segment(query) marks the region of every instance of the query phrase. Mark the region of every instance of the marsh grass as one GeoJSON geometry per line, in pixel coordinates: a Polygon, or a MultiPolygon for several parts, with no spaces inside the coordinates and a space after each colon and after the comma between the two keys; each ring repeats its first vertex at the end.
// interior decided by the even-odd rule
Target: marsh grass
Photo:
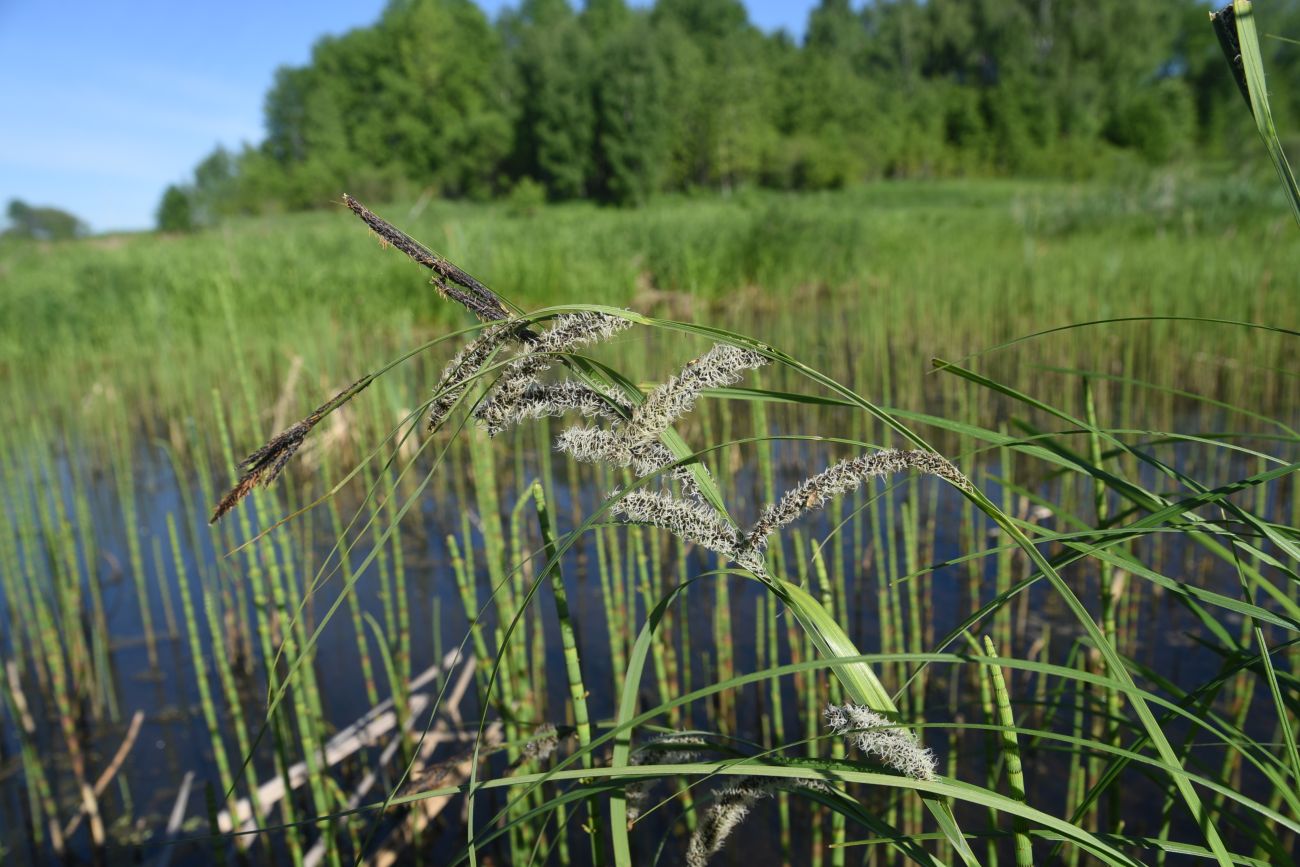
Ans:
{"type": "MultiPolygon", "coordinates": [[[[559,340],[553,348],[557,359],[578,376],[596,377],[595,393],[612,394],[611,389],[622,389],[619,399],[610,401],[625,421],[615,422],[613,433],[601,440],[590,428],[579,439],[559,437],[561,448],[575,457],[619,467],[635,466],[638,477],[654,477],[678,462],[691,468],[689,500],[677,500],[670,494],[646,495],[626,506],[638,490],[618,490],[560,541],[547,540],[543,552],[546,561],[525,588],[515,584],[511,621],[494,635],[498,651],[484,689],[501,692],[497,710],[508,720],[518,709],[520,681],[509,679],[506,649],[525,620],[524,611],[539,592],[548,573],[561,611],[568,612],[562,578],[555,577],[566,550],[595,528],[607,511],[623,515],[634,523],[659,527],[687,542],[721,554],[720,567],[735,561],[789,611],[809,642],[808,657],[814,647],[832,678],[825,683],[832,732],[853,735],[855,744],[866,753],[879,755],[887,766],[906,769],[902,776],[869,775],[879,786],[914,791],[925,801],[950,849],[971,864],[976,860],[951,804],[983,804],[995,820],[990,830],[996,835],[1000,817],[1009,816],[1016,827],[1016,859],[1019,864],[1033,861],[1030,826],[1044,827],[1107,863],[1130,863],[1122,849],[1147,843],[1111,832],[1099,837],[1099,813],[1095,807],[1098,793],[1118,781],[1123,764],[1140,755],[1119,745],[1121,739],[1109,734],[1111,727],[1128,729],[1153,751],[1141,760],[1159,770],[1168,779],[1168,811],[1185,808],[1200,827],[1205,853],[1225,864],[1233,861],[1224,837],[1231,829],[1207,818],[1209,810],[1223,809],[1223,798],[1207,803],[1192,784],[1194,780],[1225,796],[1228,789],[1187,772],[1182,765],[1191,754],[1178,751],[1164,733],[1169,720],[1158,718],[1151,707],[1172,707],[1167,699],[1135,682],[1130,664],[1115,647],[1119,638],[1115,619],[1110,614],[1121,591],[1111,572],[1103,571],[1103,612],[1100,626],[1057,570],[1082,557],[1098,557],[1111,546],[1087,535],[1063,545],[1065,555],[1048,559],[1028,536],[1041,534],[1040,528],[998,507],[950,463],[927,451],[882,451],[857,463],[844,462],[802,481],[784,498],[767,509],[749,537],[734,529],[738,525],[722,505],[715,474],[702,469],[711,450],[693,452],[668,427],[691,409],[703,388],[728,397],[741,369],[757,365],[743,355],[731,358],[720,349],[728,345],[778,361],[798,376],[833,393],[842,405],[864,412],[885,432],[920,446],[926,442],[895,417],[831,379],[791,358],[735,333],[665,321],[609,310],[600,315],[617,316],[646,325],[727,340],[686,367],[684,375],[668,378],[659,387],[643,392],[608,368],[565,353],[571,344],[559,340]],[[913,745],[910,734],[874,735],[870,731],[888,726],[892,719],[907,719],[835,616],[846,607],[836,601],[837,585],[842,598],[845,582],[841,565],[834,581],[819,551],[813,557],[822,596],[820,601],[804,587],[772,574],[764,560],[745,554],[741,546],[748,541],[750,551],[758,551],[750,538],[766,539],[770,531],[798,519],[809,509],[857,488],[864,479],[915,466],[924,468],[950,483],[974,504],[1011,544],[1002,548],[1011,558],[998,557],[1002,570],[1013,571],[1017,553],[1024,558],[1024,578],[1019,586],[1000,583],[998,595],[938,644],[944,646],[984,615],[1003,606],[1035,578],[1047,581],[1079,625],[1095,655],[1095,670],[1084,672],[1093,688],[1101,686],[1108,717],[1093,717],[1102,722],[1100,729],[1094,726],[1088,748],[1093,755],[1125,755],[1120,763],[1090,760],[1084,794],[1071,822],[1061,822],[1027,805],[1016,722],[1006,681],[994,664],[992,698],[986,691],[987,730],[1002,732],[1002,755],[1008,763],[1012,791],[1009,796],[998,793],[995,776],[987,789],[936,777],[928,753],[923,764],[901,760],[903,744],[913,745]],[[643,448],[651,436],[661,438],[662,453],[652,450],[638,463],[635,449],[643,448]],[[867,707],[835,704],[842,692],[867,707]],[[909,455],[929,456],[910,461],[909,455]]],[[[631,834],[635,823],[629,819],[625,796],[610,783],[643,778],[646,767],[631,763],[632,728],[655,718],[683,699],[697,697],[702,690],[676,698],[665,687],[662,664],[657,664],[662,705],[637,715],[640,675],[659,637],[655,634],[679,591],[688,585],[680,584],[651,607],[647,598],[648,618],[630,656],[612,729],[594,740],[580,734],[578,748],[541,775],[500,777],[502,783],[521,786],[524,791],[482,828],[491,829],[504,820],[513,859],[523,857],[530,848],[543,844],[544,833],[530,824],[551,805],[565,803],[562,795],[529,810],[522,808],[541,785],[571,780],[574,786],[560,789],[590,801],[610,795],[608,840],[591,812],[583,830],[591,839],[592,859],[601,862],[607,845],[616,864],[632,864],[631,834]],[[609,765],[602,769],[593,763],[593,748],[613,738],[613,752],[609,765]],[[565,767],[578,760],[591,774],[575,778],[565,767]]],[[[993,438],[1006,457],[1012,450],[1056,460],[1059,465],[1091,478],[1094,489],[1108,488],[1147,513],[1118,532],[1121,537],[1178,519],[1198,542],[1220,536],[1228,540],[1227,547],[1215,540],[1210,550],[1231,557],[1239,569],[1243,550],[1258,563],[1282,563],[1259,547],[1259,543],[1225,525],[1193,514],[1202,505],[1220,505],[1224,520],[1230,511],[1235,522],[1261,531],[1262,542],[1277,545],[1286,557],[1295,532],[1261,520],[1230,500],[1230,494],[1239,487],[1253,487],[1288,475],[1296,466],[1290,463],[1218,489],[1197,483],[1174,466],[1151,457],[1097,426],[1091,392],[1087,392],[1088,422],[955,364],[943,363],[944,370],[1071,425],[1078,432],[1091,436],[1093,461],[1109,458],[1099,447],[1100,442],[1153,467],[1157,472],[1195,492],[1189,504],[1145,489],[1137,483],[1117,477],[1098,463],[1090,463],[1070,448],[1033,432],[1024,442],[1000,434],[993,438]]],[[[744,815],[771,792],[760,783],[740,783],[721,790],[689,840],[686,858],[692,863],[702,863],[719,848],[744,815]]],[[[512,408],[534,384],[534,375],[542,370],[528,362],[529,348],[517,360],[504,365],[505,373],[487,385],[470,414],[484,418],[483,407],[498,407],[487,416],[494,421],[511,416],[512,408]]],[[[849,770],[842,753],[792,764],[778,757],[785,744],[761,752],[767,773],[782,767],[787,778],[814,780],[818,786],[862,778],[849,770]]],[[[901,853],[915,859],[920,853],[911,837],[923,831],[921,816],[909,807],[883,828],[901,853]]],[[[478,790],[494,788],[494,780],[478,782],[479,764],[475,761],[467,789],[470,842],[466,854],[472,864],[480,845],[490,844],[496,833],[480,834],[473,810],[478,790]]],[[[576,642],[566,643],[571,699],[582,701],[570,711],[579,716],[579,731],[586,725],[585,691],[581,690],[581,665],[576,642]]],[[[917,588],[915,506],[905,509],[904,522],[913,529],[904,533],[911,590],[917,588]]],[[[921,634],[921,596],[913,591],[905,604],[896,599],[890,607],[907,609],[912,642],[921,634]]],[[[1273,752],[1258,753],[1256,744],[1254,760],[1270,779],[1284,780],[1288,771],[1273,752]]],[[[795,392],[772,393],[753,388],[744,397],[762,402],[772,397],[789,402],[815,405],[825,399],[805,398],[795,392]]],[[[835,815],[857,821],[878,832],[883,829],[879,818],[865,818],[860,808],[832,804],[835,815]]],[[[554,316],[554,325],[531,340],[546,346],[547,334],[559,334],[567,328],[565,317],[575,315],[558,311],[528,320],[535,323],[554,316]]],[[[753,760],[742,751],[733,763],[708,769],[707,775],[730,775],[754,769],[753,760]]],[[[455,390],[457,402],[467,398],[466,379],[443,376],[440,391],[455,390]]],[[[903,690],[911,710],[922,716],[927,694],[923,686],[918,690],[903,690]]],[[[831,837],[836,861],[842,861],[845,824],[837,818],[831,837]]],[[[1098,494],[1094,501],[1100,533],[1107,531],[1108,495],[1098,494]]],[[[708,693],[732,690],[748,680],[745,676],[723,678],[703,691],[708,693]]],[[[930,420],[935,427],[957,429],[977,440],[990,438],[991,432],[930,420]]],[[[1239,796],[1249,813],[1277,819],[1277,814],[1263,805],[1239,796]]],[[[1279,719],[1285,721],[1288,712],[1271,674],[1269,684],[1279,719]]],[[[511,584],[502,567],[488,572],[498,594],[511,584]]],[[[1241,573],[1243,588],[1262,587],[1268,583],[1258,565],[1251,580],[1241,573]]],[[[1256,839],[1254,844],[1281,853],[1288,845],[1276,837],[1270,843],[1256,839]]],[[[916,650],[894,655],[895,660],[926,657],[926,652],[916,650]]],[[[479,495],[485,514],[496,515],[501,509],[479,495]]],[[[469,604],[466,612],[475,630],[482,615],[469,604]]],[[[723,730],[736,727],[733,705],[731,718],[717,720],[723,730]]],[[[487,379],[490,372],[477,363],[469,374],[487,379]]],[[[1049,729],[1028,728],[1040,737],[1059,737],[1049,729]]],[[[500,529],[486,528],[485,541],[501,537],[500,529]]],[[[1251,600],[1242,603],[1254,618],[1259,610],[1251,600]]],[[[271,714],[280,704],[281,694],[271,694],[271,714]]],[[[1052,667],[1034,662],[1029,669],[1046,673],[1052,667]]],[[[771,441],[771,437],[758,432],[749,442],[771,441]]],[[[1194,608],[1208,628],[1212,622],[1201,608],[1194,608]]],[[[990,643],[987,656],[972,661],[985,665],[992,656],[990,643]]],[[[676,772],[699,765],[677,763],[676,772]]],[[[1077,676],[1075,668],[1052,671],[1077,676]]],[[[1157,851],[1169,851],[1169,847],[1156,840],[1157,851]]],[[[1246,721],[1239,716],[1234,725],[1239,731],[1246,721]]],[[[583,403],[555,409],[584,409],[583,403]]],[[[1234,735],[1225,743],[1240,749],[1234,735]]],[[[989,853],[995,860],[997,849],[991,842],[989,853]]],[[[919,672],[911,672],[907,681],[916,681],[919,672]]],[[[1106,818],[1113,823],[1122,817],[1112,814],[1106,818]]],[[[420,263],[436,270],[436,261],[420,263]]],[[[485,653],[487,644],[476,638],[485,653]]],[[[391,797],[385,807],[398,801],[391,797]]]]}
{"type": "MultiPolygon", "coordinates": [[[[877,188],[828,196],[677,202],[626,215],[563,207],[531,221],[484,209],[436,214],[411,227],[527,309],[499,308],[540,335],[561,316],[614,315],[637,324],[601,345],[560,353],[508,402],[491,402],[527,341],[494,345],[465,378],[448,359],[491,326],[467,326],[396,257],[362,247],[340,217],[252,223],[156,251],[65,247],[20,253],[16,296],[6,300],[6,424],[0,426],[6,517],[0,537],[6,634],[0,645],[49,731],[11,740],[24,763],[20,821],[28,838],[78,810],[99,756],[112,753],[128,696],[120,669],[134,665],[191,696],[216,809],[305,761],[314,769],[296,795],[258,808],[248,858],[300,862],[323,840],[327,859],[394,852],[399,837],[432,860],[669,862],[712,834],[714,805],[738,800],[753,812],[717,855],[785,849],[793,862],[829,863],[1066,857],[1126,863],[1190,855],[1282,863],[1296,852],[1296,655],[1295,337],[1276,313],[1294,255],[1264,207],[1274,196],[1182,179],[1136,192],[1031,184],[877,188]],[[422,730],[452,709],[422,714],[387,772],[386,797],[349,813],[349,788],[381,751],[328,771],[315,762],[330,731],[390,696],[402,715],[416,661],[442,657],[440,635],[454,636],[481,664],[462,711],[470,734],[500,719],[506,743],[438,752],[425,768],[471,763],[466,783],[414,775],[422,730]],[[761,552],[767,581],[669,533],[616,520],[615,507],[638,495],[687,497],[739,531],[819,471],[865,454],[918,449],[952,458],[970,491],[924,477],[872,479],[794,521],[761,552]],[[716,344],[764,354],[770,364],[695,394],[643,466],[581,462],[551,445],[584,414],[593,430],[628,428],[636,404],[716,344]],[[868,703],[937,754],[936,780],[904,776],[845,746],[822,721],[825,707],[868,703]],[[208,530],[205,507],[238,478],[236,453],[277,438],[259,478],[277,475],[208,530]],[[1277,323],[1273,328],[1169,318],[1116,321],[1033,338],[972,359],[962,356],[1054,324],[1141,317],[1149,314],[1277,323]],[[640,751],[677,730],[723,748],[690,758],[640,751]],[[416,831],[422,803],[463,797],[443,828],[416,831]],[[280,427],[330,393],[350,396],[305,427],[280,427]],[[168,582],[181,600],[183,635],[161,636],[168,582]],[[570,732],[548,757],[532,746],[551,727],[570,732]],[[391,356],[361,393],[341,386],[391,356]],[[1004,767],[1013,738],[1020,748],[1021,783],[1004,767]],[[165,538],[162,574],[142,553],[165,538]],[[915,361],[930,353],[950,360],[926,375],[915,361]],[[987,632],[1000,656],[966,649],[987,632]],[[690,292],[693,315],[663,316],[690,292]],[[579,735],[579,692],[587,703],[588,736],[579,735]],[[786,316],[816,304],[834,317],[786,316]],[[650,793],[632,810],[631,785],[650,793]]],[[[138,842],[112,823],[158,814],[127,791],[100,796],[111,856],[138,842]]],[[[183,851],[228,853],[235,842],[220,835],[183,851]]]]}

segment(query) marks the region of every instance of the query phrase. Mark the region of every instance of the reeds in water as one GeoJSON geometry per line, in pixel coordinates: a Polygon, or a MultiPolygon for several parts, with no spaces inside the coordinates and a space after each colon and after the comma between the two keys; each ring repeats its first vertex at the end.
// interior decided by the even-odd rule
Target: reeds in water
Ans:
{"type": "MultiPolygon", "coordinates": [[[[1145,343],[1118,343],[1125,383],[1110,369],[1081,374],[1037,371],[1049,396],[951,365],[929,380],[927,415],[871,409],[858,392],[878,394],[884,407],[923,405],[892,344],[866,317],[828,324],[830,344],[854,339],[863,351],[815,376],[777,349],[806,343],[788,323],[754,322],[764,341],[684,323],[652,322],[622,306],[526,314],[458,279],[447,260],[402,242],[485,323],[448,364],[425,349],[374,381],[348,410],[352,432],[324,450],[329,481],[287,467],[320,424],[291,425],[239,474],[253,493],[206,535],[187,488],[169,501],[185,561],[166,568],[191,580],[194,630],[220,681],[196,718],[205,750],[227,740],[264,770],[207,770],[233,787],[262,786],[315,755],[353,697],[407,716],[410,663],[462,627],[481,666],[462,710],[509,733],[501,746],[464,741],[420,759],[419,728],[450,717],[416,719],[391,753],[439,770],[472,768],[472,779],[426,774],[398,792],[371,844],[363,820],[335,813],[352,798],[352,769],[315,763],[314,781],[264,824],[318,816],[321,823],[263,834],[249,859],[304,859],[327,839],[343,859],[415,844],[433,861],[459,858],[464,842],[502,862],[628,862],[663,839],[667,858],[771,855],[779,839],[793,863],[959,862],[976,846],[981,862],[1050,854],[1121,864],[1217,852],[1193,815],[1205,815],[1233,860],[1283,864],[1294,857],[1294,636],[1300,616],[1290,575],[1296,498],[1287,418],[1257,439],[1230,429],[1295,387],[1269,372],[1212,407],[1138,379],[1145,343]],[[564,316],[606,317],[624,338],[538,348],[564,316]],[[661,728],[695,730],[714,748],[676,756],[631,750],[661,728]],[[418,802],[454,801],[472,790],[475,820],[467,829],[453,807],[442,832],[417,822],[418,802]],[[1063,576],[1099,624],[1100,643],[1045,585],[1049,568],[1063,576]],[[939,760],[924,777],[881,757],[924,740],[939,760]],[[1154,706],[1158,722],[1188,727],[1159,752],[1131,697],[1154,706]],[[705,341],[695,362],[642,389],[664,358],[688,357],[685,335],[705,341]],[[997,636],[997,660],[950,644],[984,628],[997,636]],[[871,722],[828,737],[826,706],[871,722]],[[1210,792],[1196,813],[1176,782],[1183,773],[1210,792]],[[951,802],[952,814],[927,812],[918,791],[951,802]],[[382,439],[398,417],[410,435],[400,445],[382,439]],[[543,493],[550,531],[535,517],[534,482],[543,493]],[[307,508],[329,493],[338,522],[307,508]],[[1033,560],[1014,534],[1022,532],[1047,561],[1033,560]],[[436,605],[457,584],[464,604],[436,605]],[[570,625],[567,642],[558,625],[561,599],[570,625]],[[254,720],[275,707],[262,737],[254,720]],[[1200,643],[1171,649],[1185,631],[1200,643]]],[[[0,431],[8,523],[0,527],[3,599],[15,628],[0,639],[39,720],[58,721],[62,689],[89,779],[100,770],[86,731],[132,711],[114,674],[133,649],[99,640],[87,625],[154,603],[116,524],[95,514],[94,472],[64,470],[57,448],[38,461],[63,487],[20,481],[17,433],[0,431]],[[96,550],[122,555],[122,576],[96,550]]],[[[63,728],[13,726],[31,820],[52,841],[50,813],[75,809],[63,728]]],[[[257,441],[267,386],[252,346],[238,342],[236,441],[257,441]]],[[[221,427],[196,421],[165,432],[178,463],[202,467],[221,427]]],[[[192,693],[198,673],[157,634],[160,675],[192,693]]],[[[134,809],[112,791],[98,804],[111,840],[127,814],[147,821],[138,791],[134,809]]],[[[1288,351],[1277,335],[1256,334],[1250,357],[1284,368],[1288,351]]],[[[159,489],[138,455],[117,451],[115,472],[142,472],[139,493],[159,489]]],[[[325,371],[375,351],[349,345],[312,363],[325,371]]],[[[148,551],[154,504],[143,500],[132,529],[148,551]]],[[[1246,358],[1244,344],[1220,337],[1202,344],[1209,354],[1246,358]]],[[[1017,357],[1067,366],[1067,352],[1053,344],[1017,357]]],[[[120,443],[141,435],[115,419],[120,443]]],[[[380,763],[380,744],[355,761],[380,763]]]]}

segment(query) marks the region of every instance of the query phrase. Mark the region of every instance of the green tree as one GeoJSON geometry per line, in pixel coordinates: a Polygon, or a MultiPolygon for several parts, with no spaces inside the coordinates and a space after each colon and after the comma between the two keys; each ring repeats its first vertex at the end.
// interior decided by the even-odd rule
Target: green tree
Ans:
{"type": "MultiPolygon", "coordinates": [[[[1043,0],[820,0],[810,14],[802,46],[783,33],[763,34],[750,23],[742,0],[657,0],[648,9],[629,7],[629,0],[586,0],[577,14],[570,0],[525,0],[490,23],[473,0],[391,0],[376,23],[318,41],[307,66],[279,70],[265,102],[266,140],[235,155],[219,148],[197,168],[190,200],[192,220],[201,225],[231,213],[324,206],[345,189],[380,201],[423,190],[450,197],[506,195],[524,180],[535,181],[552,200],[587,197],[618,204],[641,202],[661,190],[726,189],[756,183],[785,188],[834,188],[874,177],[971,173],[1079,174],[1102,169],[1118,155],[1163,161],[1225,148],[1241,136],[1240,111],[1206,20],[1204,0],[1092,0],[1085,4],[1043,0]]],[[[1266,10],[1271,31],[1300,31],[1300,0],[1279,0],[1266,10]]],[[[1281,41],[1266,46],[1275,76],[1292,78],[1300,53],[1281,41]]],[[[1278,117],[1300,116],[1300,90],[1276,99],[1278,117]]]]}
{"type": "Polygon", "coordinates": [[[88,234],[88,228],[81,220],[69,212],[49,206],[33,206],[17,198],[9,202],[6,212],[10,227],[4,232],[7,236],[29,240],[52,241],[69,240],[88,234]]]}
{"type": "Polygon", "coordinates": [[[827,55],[850,59],[860,56],[866,44],[866,29],[863,22],[852,10],[850,0],[821,0],[818,6],[811,10],[806,30],[805,46],[811,58],[823,58],[827,55]]]}
{"type": "Polygon", "coordinates": [[[223,147],[217,147],[212,153],[198,164],[194,171],[194,178],[189,197],[193,221],[199,225],[210,225],[218,222],[221,218],[235,214],[237,186],[237,168],[236,157],[223,147]]]}
{"type": "Polygon", "coordinates": [[[564,0],[544,0],[525,4],[513,26],[517,29],[518,45],[514,53],[518,107],[512,164],[517,175],[535,178],[543,184],[552,199],[579,198],[586,194],[593,171],[592,159],[595,128],[591,73],[592,53],[590,38],[564,0]]]}
{"type": "Polygon", "coordinates": [[[671,93],[668,185],[675,188],[716,187],[727,189],[758,180],[765,160],[778,143],[776,121],[779,113],[776,69],[785,47],[776,38],[766,37],[748,23],[742,4],[728,0],[705,0],[699,4],[672,0],[661,0],[650,18],[659,34],[671,93]]]}
{"type": "Polygon", "coordinates": [[[192,211],[190,195],[187,190],[177,185],[170,185],[165,190],[156,213],[156,222],[158,230],[162,232],[189,232],[195,228],[192,211]]]}
{"type": "Polygon", "coordinates": [[[708,43],[728,40],[742,31],[750,29],[748,16],[743,3],[738,0],[658,0],[653,9],[653,17],[657,24],[672,22],[689,38],[698,42],[708,43]]]}
{"type": "Polygon", "coordinates": [[[602,46],[607,38],[616,38],[632,21],[632,13],[625,0],[586,0],[579,17],[582,25],[592,39],[602,46]]]}
{"type": "Polygon", "coordinates": [[[658,36],[644,16],[639,16],[605,39],[595,66],[594,102],[596,119],[594,149],[596,178],[594,193],[603,200],[622,205],[642,203],[661,188],[666,173],[669,148],[668,125],[671,109],[668,71],[658,36]]]}
{"type": "Polygon", "coordinates": [[[313,71],[308,67],[282,67],[276,70],[272,86],[264,101],[264,118],[266,136],[263,148],[266,154],[284,164],[304,161],[308,155],[307,131],[309,119],[307,115],[307,99],[312,87],[313,71]]]}
{"type": "MultiPolygon", "coordinates": [[[[469,0],[392,0],[376,24],[317,42],[309,66],[279,70],[265,107],[267,137],[260,153],[281,165],[277,196],[290,208],[318,206],[335,199],[344,188],[382,198],[393,195],[408,182],[449,195],[487,195],[493,191],[501,165],[510,148],[510,120],[502,99],[502,59],[498,36],[479,8],[469,0]]],[[[260,158],[245,155],[243,162],[267,181],[270,167],[260,158]]],[[[249,200],[248,190],[238,198],[249,200]]]]}
{"type": "Polygon", "coordinates": [[[384,61],[374,102],[374,117],[367,150],[391,153],[417,183],[433,186],[445,195],[485,196],[493,192],[503,163],[511,149],[511,128],[503,83],[504,65],[499,35],[472,0],[407,0],[390,4],[379,25],[384,61]]]}
{"type": "MultiPolygon", "coordinates": [[[[313,48],[313,65],[300,68],[283,68],[277,71],[265,108],[267,136],[261,151],[279,164],[279,177],[275,187],[275,198],[290,210],[322,205],[346,186],[346,169],[359,161],[351,149],[345,122],[349,89],[345,72],[332,68],[332,55],[347,52],[346,46],[339,48],[340,40],[324,39],[313,48]]],[[[253,169],[266,169],[246,155],[240,164],[253,169]]],[[[265,172],[250,171],[250,176],[266,176],[265,172]]]]}

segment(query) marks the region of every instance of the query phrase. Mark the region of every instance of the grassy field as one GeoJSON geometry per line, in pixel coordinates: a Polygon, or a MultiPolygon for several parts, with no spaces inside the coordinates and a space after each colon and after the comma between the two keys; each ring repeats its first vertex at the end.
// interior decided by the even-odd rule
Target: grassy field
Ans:
{"type": "Polygon", "coordinates": [[[506,863],[642,862],[779,852],[791,863],[832,864],[961,859],[960,824],[979,863],[1047,861],[1155,862],[1193,856],[1274,864],[1297,854],[1297,581],[1296,282],[1300,252],[1283,198],[1260,180],[1169,172],[1112,185],[987,181],[884,184],[819,195],[739,194],[665,200],[643,210],[395,203],[380,212],[524,309],[604,304],[648,317],[589,352],[647,393],[719,338],[774,349],[772,364],[714,389],[674,426],[742,528],[787,489],[843,457],[926,441],[974,482],[899,476],[853,489],[770,544],[757,577],[665,526],[614,520],[606,494],[634,480],[625,468],[586,464],[551,449],[563,420],[541,420],[489,441],[459,411],[429,435],[420,420],[472,318],[437,295],[418,266],[378,244],[347,210],[235,223],[197,237],[107,237],[72,244],[0,247],[0,466],[5,521],[0,522],[0,651],[6,664],[2,848],[23,864],[66,849],[125,862],[186,834],[176,859],[221,860],[246,844],[213,834],[198,791],[209,785],[213,816],[243,797],[260,828],[247,857],[343,863],[362,851],[448,862],[474,845],[506,863]],[[321,424],[286,477],[209,528],[207,511],[234,478],[234,462],[350,382],[428,343],[321,424]],[[852,702],[891,715],[936,752],[938,777],[906,773],[826,729],[823,708],[852,702]],[[335,762],[323,744],[386,698],[415,728],[335,762]],[[471,771],[483,782],[468,822],[433,797],[392,807],[386,822],[353,807],[459,786],[471,771]],[[456,672],[412,688],[411,679],[458,647],[479,663],[460,705],[443,704],[456,672]],[[199,774],[186,825],[164,831],[186,770],[199,774]],[[146,711],[139,743],[99,787],[136,709],[146,711]],[[738,806],[764,814],[724,840],[738,806]],[[298,793],[259,804],[276,777],[298,793]],[[418,735],[436,708],[435,738],[424,751],[418,735]],[[146,750],[168,742],[165,770],[146,750]]]}
{"type": "MultiPolygon", "coordinates": [[[[612,304],[749,330],[758,338],[800,346],[808,362],[841,365],[846,351],[908,371],[923,369],[930,355],[956,356],[1049,327],[1122,316],[1181,315],[1273,322],[1296,264],[1281,199],[1268,185],[1229,178],[1201,181],[1169,173],[1114,187],[1012,182],[887,184],[814,197],[753,194],[670,201],[636,212],[567,205],[518,216],[506,206],[433,205],[412,218],[401,205],[386,209],[386,215],[526,309],[574,303],[612,304]],[[790,319],[783,313],[811,303],[820,315],[790,319]]],[[[195,237],[110,237],[79,244],[10,248],[0,253],[6,292],[0,300],[0,357],[9,387],[25,388],[53,413],[71,415],[100,389],[117,393],[143,422],[193,414],[214,385],[249,390],[240,397],[265,407],[280,395],[293,356],[303,358],[302,400],[321,394],[321,380],[351,379],[418,341],[470,320],[435,296],[401,254],[380,255],[340,206],[315,215],[245,222],[195,237]]],[[[1043,341],[1042,351],[1088,363],[1120,350],[1139,353],[1137,370],[1179,370],[1207,350],[1230,355],[1261,338],[1232,329],[1189,330],[1183,325],[1135,327],[1043,341]]],[[[1195,374],[1213,376],[1211,358],[1195,374]]],[[[857,383],[874,393],[881,379],[857,383]]],[[[1270,346],[1256,356],[1267,364],[1270,346]]]]}

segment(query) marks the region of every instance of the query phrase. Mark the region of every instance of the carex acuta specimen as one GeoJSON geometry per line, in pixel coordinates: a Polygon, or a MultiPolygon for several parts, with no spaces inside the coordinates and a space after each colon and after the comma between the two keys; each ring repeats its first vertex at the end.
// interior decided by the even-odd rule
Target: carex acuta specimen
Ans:
{"type": "MultiPolygon", "coordinates": [[[[432,282],[442,296],[459,303],[485,323],[500,323],[510,319],[507,306],[498,296],[471,275],[430,250],[375,214],[350,195],[344,194],[342,200],[386,245],[394,247],[433,272],[432,282]]],[[[276,479],[307,437],[320,421],[355,397],[373,381],[374,375],[367,375],[346,388],[298,422],[274,436],[240,463],[241,476],[215,507],[210,519],[214,523],[231,510],[258,485],[267,486],[276,479]]],[[[518,339],[528,339],[528,329],[498,328],[494,333],[507,334],[518,339]]]]}

